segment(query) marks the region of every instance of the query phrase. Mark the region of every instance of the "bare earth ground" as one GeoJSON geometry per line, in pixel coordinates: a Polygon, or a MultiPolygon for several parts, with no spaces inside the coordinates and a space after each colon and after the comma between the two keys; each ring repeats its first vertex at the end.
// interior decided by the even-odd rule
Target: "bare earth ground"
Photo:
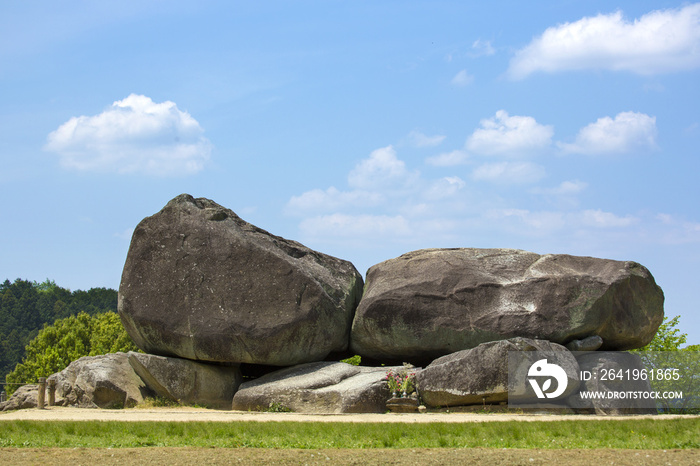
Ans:
{"type": "MultiPolygon", "coordinates": [[[[321,450],[232,448],[169,448],[146,447],[116,449],[0,448],[0,464],[45,464],[49,465],[70,464],[81,465],[142,464],[149,465],[162,464],[175,465],[204,464],[346,464],[354,465],[389,464],[414,464],[427,465],[450,464],[492,464],[525,465],[551,464],[596,466],[609,465],[700,465],[700,450],[621,450],[607,449],[585,450],[505,449],[474,448],[470,449],[332,449],[321,450]]],[[[572,419],[603,422],[610,419],[625,419],[644,418],[652,416],[588,416],[452,413],[307,415],[291,413],[255,413],[187,408],[166,408],[107,410],[53,407],[44,410],[32,409],[0,413],[0,420],[94,420],[117,421],[216,421],[221,422],[244,421],[381,422],[456,422],[547,421],[572,419]]]]}
{"type": "Polygon", "coordinates": [[[195,464],[202,465],[255,464],[309,465],[448,465],[457,464],[480,465],[549,465],[553,464],[581,466],[624,465],[638,466],[647,465],[697,465],[700,461],[699,451],[675,450],[525,450],[512,449],[502,450],[477,448],[473,449],[327,449],[321,450],[273,449],[179,448],[165,448],[145,447],[141,448],[108,449],[0,449],[0,462],[9,465],[41,464],[46,465],[108,465],[125,464],[178,466],[195,464]]]}

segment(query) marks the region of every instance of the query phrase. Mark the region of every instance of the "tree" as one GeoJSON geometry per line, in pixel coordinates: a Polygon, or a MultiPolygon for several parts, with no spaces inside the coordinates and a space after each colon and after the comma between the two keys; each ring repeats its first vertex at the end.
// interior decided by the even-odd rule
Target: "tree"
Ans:
{"type": "MultiPolygon", "coordinates": [[[[125,352],[138,350],[126,332],[118,315],[112,311],[91,316],[83,311],[74,316],[58,320],[52,325],[46,325],[26,347],[26,357],[6,377],[7,383],[16,384],[34,383],[40,377],[46,377],[65,368],[73,361],[85,356],[93,356],[121,351],[125,352]]],[[[7,392],[11,393],[18,386],[9,384],[7,392]]]]}
{"type": "Polygon", "coordinates": [[[38,284],[35,280],[33,283],[34,287],[35,288],[40,292],[44,292],[52,290],[57,287],[56,282],[47,278],[44,282],[38,284]]]}
{"type": "Polygon", "coordinates": [[[683,394],[683,398],[671,399],[657,399],[657,405],[662,412],[684,414],[697,414],[700,410],[699,376],[700,372],[700,359],[695,352],[700,351],[700,345],[691,345],[681,348],[687,341],[687,334],[681,332],[677,327],[681,316],[676,316],[670,319],[665,317],[654,338],[649,344],[642,348],[633,351],[638,353],[647,372],[652,389],[661,393],[675,391],[683,394]]]}
{"type": "Polygon", "coordinates": [[[44,325],[53,323],[56,319],[68,317],[83,312],[92,315],[103,312],[117,310],[117,290],[103,288],[94,288],[86,292],[79,290],[72,292],[68,289],[59,287],[54,281],[48,279],[41,283],[18,279],[13,282],[6,280],[0,284],[0,350],[0,381],[20,362],[25,354],[25,348],[44,325]]]}

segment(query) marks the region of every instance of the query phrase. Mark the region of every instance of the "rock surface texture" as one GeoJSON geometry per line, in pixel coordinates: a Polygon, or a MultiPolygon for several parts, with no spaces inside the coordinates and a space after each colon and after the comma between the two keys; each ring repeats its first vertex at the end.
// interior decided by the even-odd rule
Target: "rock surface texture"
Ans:
{"type": "Polygon", "coordinates": [[[136,373],[156,395],[187,405],[196,405],[210,408],[227,410],[231,408],[231,400],[242,380],[239,366],[223,366],[212,364],[206,364],[179,358],[166,357],[140,353],[130,352],[128,356],[129,362],[136,373]]]}
{"type": "Polygon", "coordinates": [[[386,411],[386,402],[391,397],[385,380],[388,367],[369,367],[355,366],[340,362],[319,362],[300,365],[276,371],[252,381],[243,383],[233,398],[232,409],[247,411],[289,410],[301,413],[381,413],[386,411]]]}
{"type": "Polygon", "coordinates": [[[663,318],[663,293],[648,270],[638,263],[565,255],[543,255],[512,249],[427,249],[411,252],[371,267],[368,272],[365,292],[352,325],[351,349],[362,357],[387,362],[409,361],[420,366],[440,356],[477,346],[481,343],[519,337],[547,340],[562,344],[596,335],[601,336],[603,350],[622,350],[642,347],[652,339],[663,318]]]}
{"type": "MultiPolygon", "coordinates": [[[[574,356],[563,346],[545,341],[520,338],[484,343],[472,349],[460,351],[437,359],[416,375],[416,387],[424,403],[431,407],[443,407],[489,403],[497,403],[507,401],[509,397],[509,372],[508,351],[532,352],[533,356],[512,372],[519,381],[510,381],[512,385],[526,387],[527,369],[536,361],[534,352],[545,352],[549,355],[548,362],[558,364],[566,373],[568,380],[566,391],[560,396],[564,398],[575,391],[578,386],[578,365],[574,356]]],[[[510,393],[511,397],[517,398],[520,394],[510,393]]],[[[526,399],[520,396],[521,403],[526,399]]]]}
{"type": "Polygon", "coordinates": [[[117,408],[132,407],[142,402],[144,398],[151,393],[140,378],[134,371],[129,363],[127,353],[112,353],[108,355],[83,357],[73,362],[65,369],[48,377],[56,381],[56,405],[71,406],[85,408],[117,408]]]}
{"type": "Polygon", "coordinates": [[[37,399],[39,388],[39,386],[35,384],[27,384],[19,387],[8,400],[0,404],[0,411],[8,411],[12,410],[36,408],[37,406],[37,399]]]}
{"type": "Polygon", "coordinates": [[[158,213],[143,220],[135,229],[124,268],[119,293],[118,310],[127,331],[137,345],[147,353],[205,361],[262,364],[284,366],[322,360],[331,353],[347,350],[352,317],[362,293],[362,277],[351,263],[312,250],[299,243],[275,236],[240,219],[234,212],[206,199],[183,194],[173,199],[158,213]]]}

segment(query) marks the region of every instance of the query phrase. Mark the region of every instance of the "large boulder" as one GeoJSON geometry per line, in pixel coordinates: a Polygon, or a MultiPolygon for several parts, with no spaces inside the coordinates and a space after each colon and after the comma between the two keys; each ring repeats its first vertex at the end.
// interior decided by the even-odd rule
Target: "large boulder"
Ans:
{"type": "Polygon", "coordinates": [[[351,263],[312,250],[299,243],[275,236],[242,220],[233,212],[210,200],[183,194],[170,201],[161,211],[139,223],[134,232],[124,268],[119,293],[118,310],[127,331],[137,345],[147,353],[205,361],[261,364],[283,366],[321,360],[331,353],[347,350],[352,317],[362,294],[363,279],[351,263]]]}
{"type": "Polygon", "coordinates": [[[119,408],[132,407],[140,403],[151,393],[139,376],[135,373],[130,364],[126,353],[119,352],[98,356],[87,356],[74,361],[65,369],[48,377],[56,381],[56,405],[71,406],[83,408],[119,408]]]}
{"type": "MultiPolygon", "coordinates": [[[[480,404],[490,404],[509,401],[509,395],[521,404],[529,399],[526,394],[528,369],[540,359],[541,355],[546,354],[548,363],[557,365],[563,369],[567,377],[566,390],[556,398],[563,399],[575,391],[578,386],[578,367],[575,357],[563,346],[546,341],[520,338],[484,343],[475,348],[461,351],[438,358],[416,375],[416,384],[417,390],[426,406],[441,407],[480,404]],[[520,352],[523,356],[511,370],[511,375],[515,380],[509,380],[509,352],[520,352]],[[520,387],[519,393],[509,393],[509,387],[520,387]]],[[[537,401],[531,393],[529,401],[537,401]]]]}
{"type": "Polygon", "coordinates": [[[39,390],[39,386],[35,384],[27,384],[19,387],[7,401],[0,403],[0,411],[6,411],[23,409],[36,408],[39,390]]]}
{"type": "Polygon", "coordinates": [[[318,362],[304,364],[279,370],[252,381],[243,383],[234,396],[232,406],[234,410],[251,411],[284,410],[303,413],[381,413],[386,411],[386,403],[390,396],[386,381],[386,377],[389,367],[369,367],[355,366],[340,362],[318,362]]]}
{"type": "Polygon", "coordinates": [[[187,405],[197,405],[217,409],[231,409],[231,400],[242,380],[241,373],[238,366],[226,366],[196,362],[184,359],[153,355],[133,352],[128,352],[128,358],[129,362],[136,373],[156,395],[187,405]]]}
{"type": "Polygon", "coordinates": [[[663,319],[663,293],[648,270],[638,263],[565,255],[543,255],[512,249],[428,249],[411,252],[369,268],[363,299],[356,312],[351,335],[351,349],[364,358],[390,362],[412,361],[416,364],[425,364],[435,358],[484,343],[519,336],[564,344],[596,335],[603,339],[602,350],[620,350],[640,347],[650,342],[663,319]]]}

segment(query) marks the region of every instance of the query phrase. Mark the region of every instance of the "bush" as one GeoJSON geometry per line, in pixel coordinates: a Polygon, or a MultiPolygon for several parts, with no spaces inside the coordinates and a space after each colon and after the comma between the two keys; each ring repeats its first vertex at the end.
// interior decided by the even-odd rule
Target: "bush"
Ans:
{"type": "Polygon", "coordinates": [[[356,366],[359,366],[361,363],[361,358],[359,355],[355,355],[351,357],[346,359],[341,360],[340,362],[342,362],[356,366]]]}
{"type": "MultiPolygon", "coordinates": [[[[83,311],[76,315],[55,321],[53,325],[45,325],[35,338],[27,344],[25,358],[6,377],[7,383],[18,384],[35,383],[39,377],[47,377],[66,368],[71,362],[85,356],[92,356],[123,351],[134,351],[138,349],[126,332],[118,315],[112,311],[91,316],[83,311]]],[[[8,394],[12,393],[19,385],[7,385],[8,394]]]]}

